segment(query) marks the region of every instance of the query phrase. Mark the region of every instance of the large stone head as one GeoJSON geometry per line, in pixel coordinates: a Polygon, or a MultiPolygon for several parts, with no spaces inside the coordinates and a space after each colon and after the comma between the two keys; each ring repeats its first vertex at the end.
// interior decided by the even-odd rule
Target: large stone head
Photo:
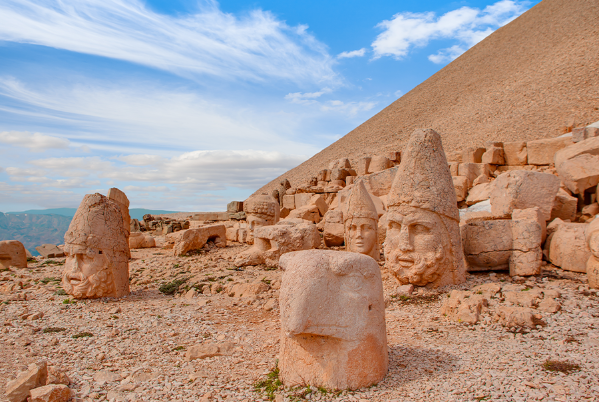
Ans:
{"type": "Polygon", "coordinates": [[[378,243],[378,214],[375,206],[365,187],[363,182],[361,181],[354,185],[349,196],[344,217],[344,238],[347,251],[368,255],[376,260],[380,260],[380,253],[378,243]]]}
{"type": "Polygon", "coordinates": [[[459,228],[459,216],[456,197],[451,175],[442,146],[440,135],[433,130],[415,130],[412,135],[388,196],[387,229],[384,249],[387,267],[400,283],[435,287],[460,283],[465,280],[465,267],[459,228]]]}
{"type": "Polygon", "coordinates": [[[249,226],[249,235],[248,243],[251,243],[253,238],[253,231],[256,227],[273,225],[279,221],[280,207],[279,203],[270,195],[262,194],[261,195],[253,196],[247,199],[244,203],[244,211],[247,215],[246,220],[249,226]]]}
{"type": "Polygon", "coordinates": [[[85,196],[76,213],[65,235],[65,246],[64,250],[67,256],[64,268],[62,284],[65,292],[77,298],[120,297],[129,293],[129,281],[128,262],[129,248],[127,240],[127,232],[123,223],[123,217],[119,205],[101,194],[97,193],[85,196]]]}
{"type": "Polygon", "coordinates": [[[280,259],[280,267],[284,270],[280,295],[280,307],[282,328],[280,361],[281,377],[286,386],[305,385],[320,386],[332,389],[354,389],[370,385],[379,381],[385,376],[388,365],[384,304],[380,268],[374,259],[363,254],[322,250],[308,250],[284,254],[280,259]]]}

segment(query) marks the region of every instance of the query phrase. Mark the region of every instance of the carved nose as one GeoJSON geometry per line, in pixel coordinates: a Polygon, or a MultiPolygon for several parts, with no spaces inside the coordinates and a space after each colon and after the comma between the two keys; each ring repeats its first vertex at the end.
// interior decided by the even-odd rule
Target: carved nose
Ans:
{"type": "Polygon", "coordinates": [[[412,251],[413,249],[413,245],[411,244],[409,231],[407,228],[403,227],[402,228],[399,234],[399,242],[398,246],[401,251],[412,251]]]}

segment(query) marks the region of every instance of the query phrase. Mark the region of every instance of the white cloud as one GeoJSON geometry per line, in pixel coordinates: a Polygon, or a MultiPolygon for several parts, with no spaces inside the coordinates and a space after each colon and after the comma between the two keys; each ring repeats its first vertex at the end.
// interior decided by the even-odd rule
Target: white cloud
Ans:
{"type": "Polygon", "coordinates": [[[507,24],[525,11],[528,1],[501,0],[481,10],[476,8],[464,7],[447,12],[439,17],[433,12],[421,13],[398,13],[390,20],[383,21],[376,26],[383,30],[372,44],[375,59],[385,56],[391,56],[397,59],[405,57],[413,48],[427,46],[430,41],[438,39],[450,39],[459,41],[459,45],[444,49],[429,58],[433,62],[438,63],[452,60],[459,56],[458,51],[464,51],[489,35],[497,28],[507,24]]]}
{"type": "Polygon", "coordinates": [[[314,99],[318,98],[325,94],[332,92],[331,88],[323,88],[321,91],[309,93],[304,93],[298,92],[294,93],[290,93],[285,96],[284,99],[288,100],[292,103],[301,104],[309,104],[318,103],[314,99]]]}
{"type": "Polygon", "coordinates": [[[14,145],[27,148],[31,151],[38,152],[44,151],[50,149],[64,149],[68,148],[70,144],[68,140],[35,132],[37,133],[13,131],[4,131],[0,133],[0,143],[14,145]]]}
{"type": "Polygon", "coordinates": [[[377,102],[345,102],[338,100],[331,100],[322,105],[321,108],[322,111],[331,111],[346,114],[350,116],[355,116],[358,112],[368,111],[372,109],[376,106],[377,102]]]}
{"type": "Polygon", "coordinates": [[[128,61],[167,71],[190,78],[203,75],[263,82],[269,79],[281,79],[296,82],[318,82],[337,81],[338,77],[332,68],[335,59],[328,54],[325,46],[308,33],[306,26],[290,27],[267,11],[255,10],[241,17],[222,12],[215,1],[206,1],[195,14],[171,16],[154,13],[139,0],[5,0],[0,3],[0,40],[40,45],[128,61]]]}
{"type": "Polygon", "coordinates": [[[394,96],[398,98],[402,96],[403,94],[404,93],[400,90],[398,90],[394,92],[394,96]]]}
{"type": "Polygon", "coordinates": [[[351,51],[345,51],[337,55],[338,60],[339,59],[346,58],[363,57],[365,54],[366,50],[367,49],[363,48],[362,49],[351,51]]]}

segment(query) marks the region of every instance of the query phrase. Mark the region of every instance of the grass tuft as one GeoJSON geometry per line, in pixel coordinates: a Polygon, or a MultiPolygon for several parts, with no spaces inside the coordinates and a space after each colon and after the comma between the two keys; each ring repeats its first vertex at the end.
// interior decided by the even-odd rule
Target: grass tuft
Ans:
{"type": "Polygon", "coordinates": [[[93,334],[89,332],[82,332],[77,334],[76,334],[71,337],[75,339],[90,337],[93,337],[93,334]]]}
{"type": "Polygon", "coordinates": [[[160,292],[166,295],[171,295],[178,291],[180,286],[187,282],[189,278],[179,278],[181,279],[176,279],[170,282],[165,283],[160,286],[159,289],[160,292]]]}
{"type": "Polygon", "coordinates": [[[568,374],[572,372],[580,370],[580,365],[566,361],[560,361],[547,359],[543,364],[543,368],[548,371],[557,372],[568,374]]]}

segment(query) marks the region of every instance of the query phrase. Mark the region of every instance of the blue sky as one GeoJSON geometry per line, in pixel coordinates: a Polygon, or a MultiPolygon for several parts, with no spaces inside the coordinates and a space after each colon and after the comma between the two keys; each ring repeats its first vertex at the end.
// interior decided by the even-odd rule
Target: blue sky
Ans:
{"type": "Polygon", "coordinates": [[[229,200],[243,200],[257,188],[320,151],[438,71],[480,40],[533,6],[539,1],[498,0],[492,1],[307,1],[75,0],[4,0],[0,4],[0,211],[77,206],[84,194],[118,187],[126,192],[133,207],[194,211],[223,210],[229,200]]]}

